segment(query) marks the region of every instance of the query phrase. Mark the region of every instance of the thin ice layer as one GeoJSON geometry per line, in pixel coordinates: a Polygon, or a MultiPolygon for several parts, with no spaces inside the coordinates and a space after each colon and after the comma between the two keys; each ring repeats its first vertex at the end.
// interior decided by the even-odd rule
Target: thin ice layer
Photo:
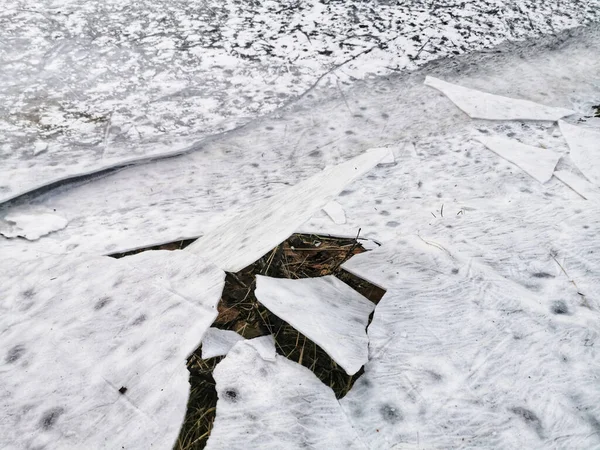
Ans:
{"type": "Polygon", "coordinates": [[[351,160],[333,167],[327,168],[321,172],[256,204],[250,209],[232,219],[226,221],[204,235],[186,249],[211,261],[225,271],[236,272],[252,263],[287,238],[303,223],[340,193],[347,184],[363,175],[371,169],[386,155],[386,151],[374,151],[365,153],[351,160]]]}
{"type": "Polygon", "coordinates": [[[373,303],[334,276],[296,280],[271,278],[257,275],[255,294],[259,302],[280,318],[288,323],[317,344],[338,364],[350,375],[354,375],[366,363],[368,356],[368,343],[366,331],[369,316],[375,307],[373,303]]]}
{"type": "Polygon", "coordinates": [[[480,137],[479,139],[486,147],[505,159],[513,163],[543,184],[550,180],[561,155],[556,153],[551,150],[523,144],[517,141],[500,137],[480,137]]]}
{"type": "MultiPolygon", "coordinates": [[[[23,259],[38,257],[46,252],[55,254],[73,252],[109,254],[197,237],[216,227],[224,214],[245,208],[321,171],[324,166],[344,162],[368,149],[389,145],[395,152],[395,163],[380,165],[335,198],[346,210],[346,226],[335,225],[327,216],[318,229],[354,237],[362,227],[361,235],[381,242],[395,235],[411,217],[419,217],[421,230],[444,205],[444,218],[473,199],[486,199],[489,205],[527,197],[541,203],[559,199],[570,202],[581,198],[562,183],[552,180],[543,186],[472,139],[481,135],[509,136],[528,145],[543,146],[566,154],[568,148],[555,124],[547,122],[497,122],[472,120],[433,89],[423,85],[423,70],[338,87],[334,93],[314,90],[294,106],[206,144],[191,154],[130,168],[81,184],[72,184],[1,208],[0,216],[18,208],[28,210],[44,206],[69,219],[69,226],[42,238],[39,243],[0,239],[0,252],[23,259]]],[[[532,42],[508,44],[494,52],[473,54],[427,66],[427,74],[450,80],[459,73],[464,82],[481,89],[487,89],[550,104],[570,104],[584,112],[600,102],[600,27],[591,27],[532,42]]]]}
{"type": "Polygon", "coordinates": [[[476,119],[497,120],[539,120],[556,121],[563,117],[575,114],[572,109],[550,107],[526,100],[506,97],[463,87],[433,77],[427,76],[425,80],[425,85],[435,88],[445,95],[459,108],[472,118],[476,119]]]}
{"type": "Polygon", "coordinates": [[[66,227],[68,223],[67,219],[59,215],[41,211],[34,213],[20,213],[16,212],[8,214],[2,219],[0,219],[0,235],[9,238],[21,237],[30,240],[36,240],[43,236],[66,227]]]}
{"type": "Polygon", "coordinates": [[[447,243],[410,236],[349,260],[354,272],[389,289],[375,310],[374,320],[369,328],[370,358],[364,374],[341,402],[346,412],[371,448],[390,448],[395,445],[418,446],[425,448],[452,448],[464,446],[483,448],[545,448],[556,446],[563,448],[592,448],[600,445],[600,387],[597,382],[600,372],[600,365],[595,344],[600,339],[599,312],[583,309],[570,311],[560,303],[548,310],[538,295],[507,279],[492,269],[456,252],[447,243]]]}
{"type": "Polygon", "coordinates": [[[0,448],[58,447],[63,448],[171,448],[178,434],[185,412],[189,387],[185,359],[198,345],[204,332],[217,315],[216,308],[224,282],[224,272],[192,255],[184,255],[180,267],[181,274],[193,266],[195,291],[192,297],[187,293],[185,276],[180,278],[173,270],[178,255],[152,251],[149,255],[118,260],[106,257],[49,257],[26,262],[3,259],[0,283],[3,287],[0,321],[4,354],[0,363],[1,399],[0,448]],[[148,274],[168,259],[172,278],[169,285],[148,274]]]}
{"type": "Polygon", "coordinates": [[[325,385],[308,369],[278,354],[273,362],[263,359],[247,340],[235,345],[224,360],[216,367],[213,373],[219,398],[217,405],[217,415],[207,445],[207,450],[224,449],[237,449],[244,450],[259,449],[306,448],[327,450],[340,449],[367,449],[352,427],[331,389],[325,385]]]}
{"type": "Polygon", "coordinates": [[[563,121],[559,122],[560,129],[568,144],[570,149],[570,156],[573,161],[581,172],[593,183],[600,188],[600,131],[585,127],[572,125],[563,121]]]}
{"type": "Polygon", "coordinates": [[[211,327],[206,332],[202,340],[202,358],[207,359],[219,356],[225,356],[236,343],[245,339],[242,336],[234,331],[228,330],[222,330],[217,328],[211,327]]]}

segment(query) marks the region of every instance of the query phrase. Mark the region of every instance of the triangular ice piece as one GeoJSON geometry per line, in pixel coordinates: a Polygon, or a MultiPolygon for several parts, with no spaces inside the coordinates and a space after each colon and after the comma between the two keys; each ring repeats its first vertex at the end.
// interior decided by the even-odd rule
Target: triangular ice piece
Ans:
{"type": "Polygon", "coordinates": [[[207,330],[202,341],[202,358],[207,359],[219,356],[225,356],[236,343],[245,339],[242,336],[234,331],[228,330],[223,330],[212,327],[207,330]]]}
{"type": "Polygon", "coordinates": [[[351,182],[370,170],[389,154],[388,149],[379,149],[375,151],[370,151],[341,164],[328,168],[317,174],[256,204],[250,209],[210,231],[186,249],[211,261],[224,270],[231,272],[236,272],[254,262],[289,236],[315,213],[325,206],[351,182]]]}
{"type": "Polygon", "coordinates": [[[556,121],[561,118],[576,113],[569,109],[545,106],[534,102],[491,94],[449,83],[433,77],[427,76],[424,84],[440,91],[445,95],[459,108],[472,118],[476,119],[499,120],[539,120],[556,121]]]}
{"type": "Polygon", "coordinates": [[[548,149],[531,146],[509,139],[497,137],[480,137],[479,140],[489,149],[503,158],[516,165],[531,176],[543,184],[549,181],[560,158],[560,155],[548,149]]]}
{"type": "Polygon", "coordinates": [[[367,299],[334,276],[296,280],[271,278],[257,275],[255,297],[269,310],[312,340],[330,355],[348,374],[353,375],[365,364],[368,358],[368,343],[366,331],[369,316],[375,305],[367,299]]]}
{"type": "Polygon", "coordinates": [[[249,450],[258,449],[263,450],[298,449],[303,448],[329,450],[365,449],[330,388],[324,384],[308,369],[279,355],[272,361],[265,360],[251,345],[252,340],[237,343],[214,371],[218,395],[217,414],[206,449],[211,450],[249,450]]]}
{"type": "Polygon", "coordinates": [[[593,130],[588,128],[572,125],[563,121],[559,122],[560,129],[568,144],[570,149],[570,157],[580,171],[595,185],[600,186],[600,131],[593,130]]]}

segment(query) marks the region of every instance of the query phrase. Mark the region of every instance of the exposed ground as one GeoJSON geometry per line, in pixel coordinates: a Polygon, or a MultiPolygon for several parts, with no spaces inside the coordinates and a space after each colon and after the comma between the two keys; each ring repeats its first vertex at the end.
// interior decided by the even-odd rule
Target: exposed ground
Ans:
{"type": "MultiPolygon", "coordinates": [[[[271,313],[258,302],[254,294],[256,274],[273,277],[297,279],[334,275],[375,303],[381,299],[385,291],[341,269],[341,264],[352,256],[365,251],[358,240],[296,234],[251,265],[236,273],[227,273],[224,290],[218,308],[220,313],[213,326],[223,329],[233,330],[247,338],[270,334],[274,335],[278,353],[309,368],[324,383],[331,387],[338,398],[343,397],[350,389],[357,378],[362,374],[362,370],[353,376],[348,376],[322,349],[292,327],[271,313]]],[[[191,389],[186,418],[174,450],[197,450],[205,447],[216,413],[217,396],[212,371],[222,358],[220,357],[203,360],[199,348],[188,359],[191,389]]],[[[184,248],[194,241],[185,240],[159,246],[150,249],[174,250],[184,248]]],[[[144,249],[114,256],[119,257],[149,249],[144,249]]]]}

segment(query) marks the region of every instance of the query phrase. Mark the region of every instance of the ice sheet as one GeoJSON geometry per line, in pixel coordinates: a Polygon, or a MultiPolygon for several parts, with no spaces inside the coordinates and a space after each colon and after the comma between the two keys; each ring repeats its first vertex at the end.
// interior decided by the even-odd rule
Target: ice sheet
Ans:
{"type": "Polygon", "coordinates": [[[553,175],[584,198],[588,200],[600,202],[600,189],[581,176],[575,174],[571,171],[565,170],[556,170],[553,175]]]}
{"type": "Polygon", "coordinates": [[[201,256],[226,271],[236,272],[251,264],[287,238],[302,224],[339,194],[350,182],[362,176],[376,165],[386,155],[386,151],[370,151],[337,166],[327,168],[320,173],[313,176],[264,200],[232,219],[227,219],[185,249],[201,256]]]}
{"type": "Polygon", "coordinates": [[[556,121],[563,117],[571,115],[576,112],[570,109],[550,107],[525,100],[500,96],[452,84],[436,78],[429,76],[425,80],[425,85],[435,88],[445,95],[471,118],[491,120],[543,120],[556,121]]]}
{"type": "Polygon", "coordinates": [[[587,308],[571,309],[561,301],[546,309],[542,296],[513,282],[477,260],[457,252],[445,242],[414,236],[399,239],[371,252],[353,257],[346,266],[359,275],[388,289],[375,311],[374,319],[369,328],[370,358],[364,374],[341,402],[351,420],[371,448],[391,448],[398,446],[433,448],[475,447],[480,448],[545,448],[553,446],[561,448],[588,448],[599,446],[600,388],[596,381],[600,373],[600,365],[595,344],[600,337],[599,314],[587,308]]]}
{"type": "Polygon", "coordinates": [[[517,141],[499,137],[482,137],[478,139],[488,148],[503,158],[513,163],[543,184],[550,180],[561,155],[554,152],[552,150],[523,144],[517,141]]]}
{"type": "Polygon", "coordinates": [[[328,450],[333,449],[367,449],[352,427],[330,388],[325,385],[308,369],[277,354],[274,361],[265,361],[247,340],[236,344],[223,361],[215,368],[214,375],[218,394],[217,415],[207,445],[207,450],[224,449],[260,449],[307,448],[328,450]]]}
{"type": "Polygon", "coordinates": [[[255,295],[259,302],[277,316],[291,325],[318,345],[338,364],[350,375],[354,375],[367,361],[367,349],[368,343],[366,332],[369,316],[375,307],[373,303],[334,276],[296,280],[271,278],[257,275],[255,295]]]}
{"type": "Polygon", "coordinates": [[[11,214],[7,214],[4,218],[0,219],[0,235],[9,238],[14,238],[21,237],[30,240],[35,240],[52,232],[65,228],[68,223],[67,219],[58,215],[42,211],[35,213],[27,213],[21,214],[17,213],[11,214]]]}
{"type": "Polygon", "coordinates": [[[199,3],[148,0],[141,4],[123,4],[117,1],[91,2],[83,0],[43,0],[29,6],[18,0],[5,0],[0,17],[0,109],[1,162],[0,202],[47,183],[130,161],[182,151],[194,141],[238,127],[303,95],[308,95],[319,82],[337,89],[340,84],[422,65],[434,59],[491,47],[505,40],[523,39],[588,24],[600,18],[599,0],[534,2],[477,0],[464,5],[447,0],[432,5],[416,0],[400,3],[380,2],[374,7],[357,0],[341,2],[259,2],[241,3],[234,0],[211,0],[199,3]]]}
{"type": "Polygon", "coordinates": [[[234,331],[228,330],[222,330],[217,328],[211,327],[206,332],[202,340],[202,358],[205,359],[221,356],[225,356],[236,343],[245,339],[243,337],[234,331]]]}
{"type": "Polygon", "coordinates": [[[341,83],[336,95],[316,89],[294,106],[205,145],[195,153],[123,170],[92,181],[69,185],[1,207],[0,217],[9,212],[27,212],[41,206],[67,218],[70,225],[35,242],[0,239],[0,252],[19,258],[33,258],[48,253],[86,252],[108,254],[200,236],[218,225],[217,221],[251,207],[255,203],[311,176],[327,165],[339,164],[372,148],[388,146],[395,152],[395,163],[377,166],[358,183],[348,186],[336,200],[345,209],[347,224],[337,225],[325,216],[321,225],[312,220],[300,228],[309,231],[325,231],[355,237],[360,227],[362,236],[381,242],[393,237],[411,217],[419,217],[419,227],[427,227],[433,212],[439,219],[442,203],[445,218],[473,200],[486,199],[489,205],[527,197],[539,202],[582,200],[571,189],[554,179],[543,185],[486,149],[476,139],[482,136],[505,136],[536,147],[547,147],[566,156],[568,148],[557,126],[547,122],[494,122],[470,119],[436,91],[422,84],[426,74],[485,90],[548,104],[566,104],[591,116],[592,106],[600,102],[600,33],[596,26],[526,43],[507,45],[491,53],[475,54],[431,64],[426,70],[359,82],[350,87],[341,83]]]}
{"type": "Polygon", "coordinates": [[[570,124],[564,121],[559,122],[560,129],[566,140],[570,149],[570,157],[579,169],[591,182],[600,188],[600,130],[570,124]]]}
{"type": "Polygon", "coordinates": [[[216,267],[190,254],[157,251],[118,260],[106,257],[49,257],[23,262],[2,258],[0,281],[2,288],[0,323],[4,353],[0,362],[1,397],[0,448],[172,448],[185,414],[189,387],[185,359],[198,345],[205,331],[216,316],[216,307],[224,282],[224,273],[216,267]],[[151,275],[159,272],[168,277],[168,281],[151,275]]]}

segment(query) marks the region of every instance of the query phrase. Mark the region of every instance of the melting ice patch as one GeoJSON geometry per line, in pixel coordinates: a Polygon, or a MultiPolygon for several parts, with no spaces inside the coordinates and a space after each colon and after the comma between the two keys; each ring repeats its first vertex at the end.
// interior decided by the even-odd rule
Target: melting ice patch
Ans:
{"type": "Polygon", "coordinates": [[[306,448],[327,450],[332,449],[367,449],[353,428],[331,389],[325,385],[308,369],[278,354],[274,360],[266,360],[249,344],[253,341],[244,341],[236,344],[214,370],[214,376],[218,393],[217,414],[206,448],[210,450],[221,449],[259,449],[306,448]]]}
{"type": "Polygon", "coordinates": [[[538,181],[543,184],[550,180],[557,164],[560,158],[560,155],[551,150],[523,144],[514,140],[498,137],[480,137],[479,140],[488,148],[500,156],[516,165],[538,181]]]}
{"type": "Polygon", "coordinates": [[[171,254],[167,252],[151,252],[147,254],[116,260],[106,257],[48,257],[22,263],[4,257],[1,261],[0,282],[4,290],[0,303],[0,323],[4,353],[0,362],[0,377],[3,420],[0,424],[0,448],[58,447],[63,448],[171,448],[184,418],[189,388],[185,359],[198,345],[205,331],[216,316],[216,307],[224,282],[224,273],[216,267],[192,255],[171,254]],[[169,266],[169,283],[148,276],[164,262],[169,266]],[[179,277],[175,269],[180,256],[179,273],[194,272],[193,281],[186,275],[179,277]],[[187,288],[188,282],[195,286],[193,296],[187,288]]]}
{"type": "Polygon", "coordinates": [[[256,204],[252,208],[230,220],[226,221],[204,235],[186,249],[213,262],[224,270],[231,272],[236,272],[252,263],[289,236],[302,224],[339,194],[347,184],[369,171],[387,154],[383,150],[368,152],[344,163],[326,169],[319,173],[256,204]]]}
{"type": "Polygon", "coordinates": [[[350,375],[354,375],[366,363],[368,356],[368,342],[365,330],[368,323],[369,314],[376,308],[374,304],[334,276],[295,280],[271,278],[257,275],[255,294],[259,302],[280,318],[288,323],[317,344],[350,375]]]}
{"type": "Polygon", "coordinates": [[[559,125],[561,131],[568,143],[570,150],[570,156],[573,161],[581,172],[593,183],[600,188],[600,131],[585,127],[572,125],[560,120],[559,125]]]}
{"type": "Polygon", "coordinates": [[[574,114],[572,109],[549,107],[529,101],[496,95],[452,84],[430,76],[426,76],[425,85],[438,89],[445,95],[459,108],[472,118],[476,119],[499,120],[541,120],[556,121],[560,118],[574,114]]]}
{"type": "Polygon", "coordinates": [[[3,219],[0,219],[0,235],[10,238],[22,237],[28,240],[36,240],[43,236],[66,227],[68,223],[67,219],[59,215],[46,212],[15,212],[5,215],[3,219]]]}

